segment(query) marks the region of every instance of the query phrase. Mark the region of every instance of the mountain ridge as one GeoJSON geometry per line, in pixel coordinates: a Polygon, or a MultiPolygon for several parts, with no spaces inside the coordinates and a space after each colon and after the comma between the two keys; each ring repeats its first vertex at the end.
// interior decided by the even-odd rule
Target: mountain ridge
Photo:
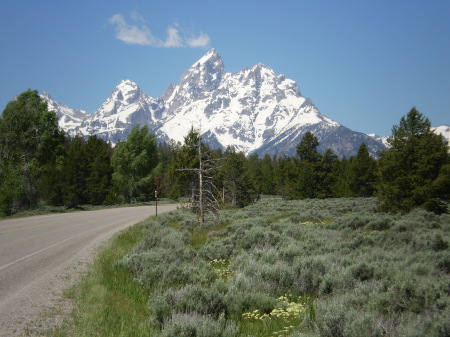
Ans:
{"type": "Polygon", "coordinates": [[[223,60],[215,49],[211,49],[180,76],[179,84],[170,84],[160,97],[154,98],[141,91],[137,83],[130,80],[123,80],[115,88],[108,99],[92,115],[76,109],[72,111],[61,103],[54,101],[49,94],[42,96],[56,112],[60,120],[60,127],[71,135],[78,134],[84,136],[95,135],[113,143],[125,139],[136,124],[148,125],[159,141],[172,139],[181,142],[192,127],[199,129],[204,136],[217,146],[224,148],[232,146],[248,155],[255,153],[259,155],[270,154],[279,154],[294,155],[296,146],[307,131],[313,132],[320,142],[319,150],[323,152],[330,147],[339,157],[355,155],[362,142],[366,143],[373,156],[385,146],[368,135],[350,130],[320,113],[311,100],[301,95],[300,89],[296,82],[282,75],[278,75],[269,67],[261,63],[234,73],[226,72],[223,60]]]}

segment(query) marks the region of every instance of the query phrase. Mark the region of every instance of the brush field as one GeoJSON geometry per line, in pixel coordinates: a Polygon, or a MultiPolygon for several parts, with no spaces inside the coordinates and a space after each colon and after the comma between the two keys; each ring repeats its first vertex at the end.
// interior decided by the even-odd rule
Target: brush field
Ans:
{"type": "Polygon", "coordinates": [[[449,242],[450,216],[433,214],[419,209],[405,215],[391,215],[376,212],[376,199],[368,198],[286,201],[276,198],[268,198],[243,209],[222,211],[220,223],[199,225],[195,214],[181,210],[162,216],[145,224],[147,233],[144,240],[118,263],[131,269],[135,279],[148,293],[149,327],[159,335],[168,336],[450,336],[449,270],[450,266],[449,242]]]}

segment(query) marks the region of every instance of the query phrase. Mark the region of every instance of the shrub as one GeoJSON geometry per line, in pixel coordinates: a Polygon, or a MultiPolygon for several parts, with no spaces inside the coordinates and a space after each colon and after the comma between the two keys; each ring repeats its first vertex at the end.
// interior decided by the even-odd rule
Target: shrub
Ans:
{"type": "Polygon", "coordinates": [[[360,281],[366,281],[371,279],[374,275],[374,268],[371,266],[369,266],[365,263],[361,263],[357,265],[355,265],[352,269],[352,274],[354,278],[359,280],[360,281]]]}
{"type": "Polygon", "coordinates": [[[215,319],[209,316],[201,315],[195,313],[183,314],[177,314],[172,315],[170,319],[165,322],[162,331],[162,336],[167,337],[235,337],[239,336],[239,329],[234,323],[226,320],[222,314],[219,319],[215,319]]]}
{"type": "Polygon", "coordinates": [[[220,287],[205,287],[196,284],[192,285],[188,285],[177,290],[175,289],[170,289],[163,293],[149,299],[149,308],[156,321],[157,324],[161,326],[167,318],[176,313],[196,313],[213,317],[217,319],[220,315],[225,313],[227,309],[224,297],[224,293],[220,291],[220,287]]]}
{"type": "Polygon", "coordinates": [[[212,238],[207,241],[198,251],[198,255],[204,259],[211,261],[215,259],[219,260],[222,259],[228,260],[233,254],[234,246],[229,240],[224,239],[212,238]]]}
{"type": "Polygon", "coordinates": [[[236,319],[240,319],[242,314],[246,312],[252,311],[256,309],[263,313],[269,313],[277,304],[277,300],[273,297],[266,294],[258,291],[258,289],[253,289],[253,291],[243,290],[241,290],[238,284],[231,286],[226,296],[227,307],[229,311],[231,316],[236,319]]]}

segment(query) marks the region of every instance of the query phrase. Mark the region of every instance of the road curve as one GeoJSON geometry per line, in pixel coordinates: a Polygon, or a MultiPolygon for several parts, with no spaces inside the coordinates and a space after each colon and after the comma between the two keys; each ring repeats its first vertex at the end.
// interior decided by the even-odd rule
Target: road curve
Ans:
{"type": "MultiPolygon", "coordinates": [[[[108,209],[95,211],[55,214],[4,220],[0,221],[0,336],[20,336],[24,334],[33,334],[34,329],[42,329],[42,325],[48,325],[57,324],[65,309],[57,304],[63,302],[62,292],[75,282],[79,274],[85,270],[87,264],[92,260],[94,249],[118,232],[155,214],[155,206],[142,206],[108,209]],[[48,322],[49,318],[55,322],[48,322]]],[[[177,205],[158,205],[158,214],[176,209],[177,205]]]]}

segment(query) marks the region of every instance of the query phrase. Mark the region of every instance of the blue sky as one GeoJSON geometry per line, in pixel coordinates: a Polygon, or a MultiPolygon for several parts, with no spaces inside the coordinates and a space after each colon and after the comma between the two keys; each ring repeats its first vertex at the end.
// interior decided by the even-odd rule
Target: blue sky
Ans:
{"type": "Polygon", "coordinates": [[[153,97],[159,97],[170,83],[178,83],[182,73],[213,47],[222,55],[227,71],[233,73],[258,63],[263,63],[298,83],[303,96],[309,97],[324,115],[356,131],[389,136],[392,128],[414,105],[431,120],[433,125],[450,124],[450,0],[354,0],[277,1],[229,0],[225,1],[169,0],[124,1],[80,0],[2,0],[0,4],[0,112],[15,95],[30,88],[49,92],[53,98],[73,108],[94,112],[122,79],[130,79],[138,83],[143,91],[153,97]]]}

